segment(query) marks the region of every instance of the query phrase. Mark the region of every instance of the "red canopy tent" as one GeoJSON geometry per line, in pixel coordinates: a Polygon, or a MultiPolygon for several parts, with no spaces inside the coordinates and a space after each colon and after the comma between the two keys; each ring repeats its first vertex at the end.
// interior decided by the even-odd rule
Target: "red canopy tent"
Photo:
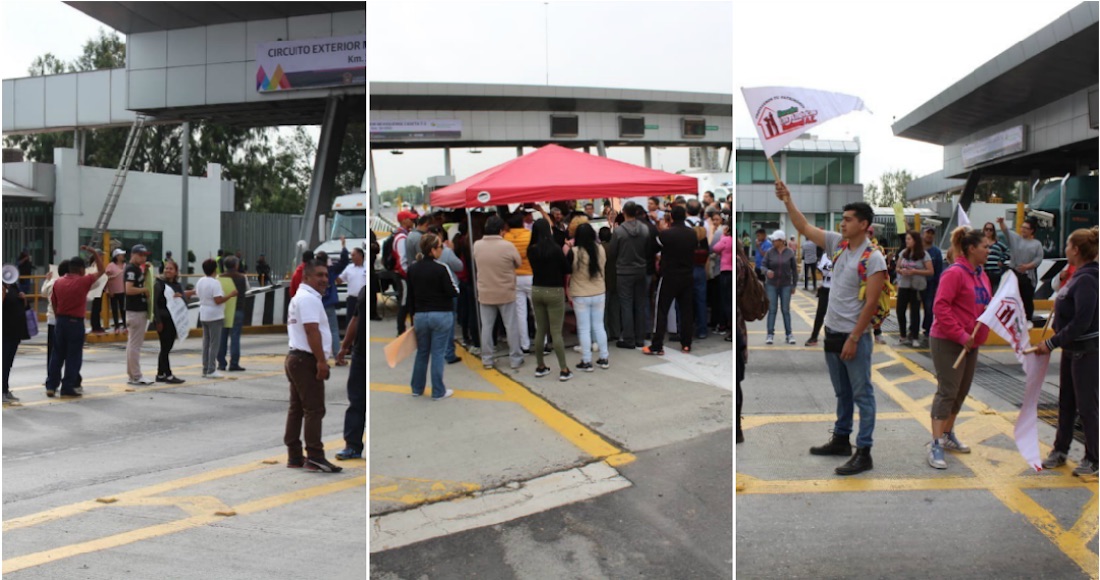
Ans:
{"type": "Polygon", "coordinates": [[[696,178],[642,167],[577,151],[551,144],[431,193],[431,205],[437,207],[462,208],[594,198],[609,198],[698,193],[698,183],[696,178]]]}

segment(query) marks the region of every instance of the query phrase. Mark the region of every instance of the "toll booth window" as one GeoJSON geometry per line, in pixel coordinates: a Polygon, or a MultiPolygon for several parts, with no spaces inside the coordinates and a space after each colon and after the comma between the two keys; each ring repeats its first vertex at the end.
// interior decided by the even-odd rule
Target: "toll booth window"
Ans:
{"type": "Polygon", "coordinates": [[[640,138],[645,136],[645,121],[644,117],[631,117],[619,116],[620,133],[620,137],[627,138],[640,138]]]}
{"type": "Polygon", "coordinates": [[[575,115],[551,115],[550,119],[551,137],[577,137],[579,134],[579,117],[575,115]]]}
{"type": "Polygon", "coordinates": [[[700,138],[705,137],[706,129],[705,119],[701,118],[682,118],[682,137],[687,138],[700,138]]]}

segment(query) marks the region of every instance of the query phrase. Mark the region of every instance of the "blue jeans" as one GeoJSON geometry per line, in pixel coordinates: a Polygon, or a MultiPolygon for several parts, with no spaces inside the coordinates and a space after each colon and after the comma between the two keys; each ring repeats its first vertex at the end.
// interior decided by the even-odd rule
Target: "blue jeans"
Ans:
{"type": "Polygon", "coordinates": [[[412,394],[423,394],[425,387],[430,357],[431,367],[432,398],[442,397],[446,390],[443,380],[444,360],[449,330],[453,332],[453,312],[417,312],[414,317],[414,329],[417,341],[417,349],[411,381],[412,394]]]}
{"type": "Polygon", "coordinates": [[[784,326],[787,335],[792,335],[792,330],[790,310],[790,303],[793,286],[784,286],[780,287],[770,284],[765,284],[766,292],[769,302],[769,308],[766,327],[768,335],[774,335],[775,321],[777,308],[781,307],[784,326]]]}
{"type": "Polygon", "coordinates": [[[235,312],[234,316],[233,327],[229,329],[223,329],[220,338],[220,344],[216,358],[219,370],[225,370],[227,367],[226,354],[228,349],[229,357],[229,366],[234,367],[239,367],[241,353],[240,348],[241,333],[244,319],[244,312],[238,308],[235,312]]]}
{"type": "Polygon", "coordinates": [[[56,390],[60,384],[63,393],[71,393],[79,384],[79,375],[82,364],[82,352],[85,340],[84,319],[68,316],[56,316],[54,343],[54,353],[49,361],[46,388],[50,390],[56,390]],[[60,376],[64,365],[64,379],[60,376]]]}
{"type": "Polygon", "coordinates": [[[852,360],[842,361],[839,353],[825,353],[826,362],[837,399],[837,419],[834,426],[834,436],[846,437],[852,433],[854,411],[853,404],[859,407],[860,417],[859,432],[856,441],[857,447],[871,447],[875,421],[876,407],[871,376],[873,342],[871,334],[866,333],[859,339],[856,355],[852,360]]]}
{"type": "Polygon", "coordinates": [[[345,413],[344,434],[345,444],[347,448],[362,452],[364,447],[365,412],[366,402],[366,358],[364,354],[354,353],[351,360],[347,385],[347,391],[349,406],[345,413]]]}
{"type": "Polygon", "coordinates": [[[446,346],[445,359],[449,362],[454,361],[457,357],[455,350],[454,334],[457,322],[457,314],[459,299],[457,296],[453,300],[453,307],[454,317],[452,315],[450,329],[448,336],[449,339],[446,346]]]}
{"type": "MultiPolygon", "coordinates": [[[[707,327],[707,282],[705,266],[699,266],[697,265],[693,267],[693,283],[696,335],[700,338],[708,336],[707,327]]],[[[689,329],[679,329],[684,333],[689,329]]]]}
{"type": "Polygon", "coordinates": [[[933,320],[933,305],[938,286],[930,283],[922,295],[924,310],[922,329],[927,336],[930,332],[933,320]]]}
{"type": "Polygon", "coordinates": [[[577,324],[577,335],[580,342],[582,362],[591,363],[591,343],[596,342],[598,346],[600,360],[609,358],[607,333],[604,324],[605,294],[600,294],[595,296],[579,297],[573,297],[573,307],[577,324]]]}

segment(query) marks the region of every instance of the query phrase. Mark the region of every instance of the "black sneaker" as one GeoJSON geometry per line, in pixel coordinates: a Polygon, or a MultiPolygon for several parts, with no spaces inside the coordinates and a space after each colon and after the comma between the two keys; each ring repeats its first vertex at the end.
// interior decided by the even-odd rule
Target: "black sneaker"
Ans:
{"type": "Polygon", "coordinates": [[[185,382],[185,380],[178,378],[173,375],[169,375],[164,382],[171,384],[181,384],[185,382]]]}
{"type": "Polygon", "coordinates": [[[596,361],[596,365],[600,367],[602,369],[608,369],[610,365],[609,364],[609,360],[607,359],[599,359],[596,361]]]}
{"type": "Polygon", "coordinates": [[[7,404],[18,403],[21,401],[10,392],[4,392],[3,395],[3,403],[7,404]]]}
{"type": "Polygon", "coordinates": [[[69,391],[61,390],[59,394],[61,399],[68,398],[78,398],[82,397],[82,393],[75,391],[77,390],[69,391]]]}
{"type": "Polygon", "coordinates": [[[573,378],[573,373],[568,369],[563,369],[560,373],[559,377],[559,381],[564,382],[569,380],[573,378]]]}
{"type": "Polygon", "coordinates": [[[616,347],[624,349],[628,349],[632,350],[636,347],[633,342],[624,341],[620,340],[616,342],[616,347]]]}
{"type": "Polygon", "coordinates": [[[323,458],[314,459],[312,458],[306,458],[304,467],[308,471],[330,473],[339,473],[343,468],[330,463],[327,459],[323,458]]]}
{"type": "Polygon", "coordinates": [[[242,372],[246,370],[246,369],[238,365],[234,365],[227,368],[228,371],[233,372],[242,372]]]}
{"type": "Polygon", "coordinates": [[[535,377],[540,378],[549,374],[551,369],[548,367],[537,367],[535,373],[535,377]]]}
{"type": "Polygon", "coordinates": [[[163,382],[168,382],[168,376],[159,374],[155,376],[155,381],[165,383],[163,382]]]}
{"type": "Polygon", "coordinates": [[[298,458],[292,458],[288,460],[286,467],[289,468],[303,468],[305,465],[305,457],[300,457],[298,458]]]}
{"type": "Polygon", "coordinates": [[[594,368],[591,362],[583,362],[583,361],[576,364],[575,367],[579,370],[587,372],[593,372],[594,368]]]}

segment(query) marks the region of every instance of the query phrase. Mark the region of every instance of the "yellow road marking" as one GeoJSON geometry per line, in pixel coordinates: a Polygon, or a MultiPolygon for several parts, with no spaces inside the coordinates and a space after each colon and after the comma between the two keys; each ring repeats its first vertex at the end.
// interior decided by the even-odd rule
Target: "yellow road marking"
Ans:
{"type": "MultiPolygon", "coordinates": [[[[738,473],[737,492],[743,494],[779,494],[829,492],[943,490],[965,489],[987,490],[1010,510],[1021,515],[1094,580],[1098,578],[1097,555],[1087,547],[1098,531],[1097,488],[1094,482],[1083,482],[1064,473],[1060,476],[1037,476],[1022,464],[1014,451],[983,445],[984,441],[999,435],[1013,437],[1013,428],[1017,413],[999,413],[970,396],[965,405],[977,412],[960,412],[960,418],[968,418],[955,425],[963,439],[975,442],[972,454],[952,454],[953,458],[971,470],[973,477],[951,477],[896,479],[850,478],[821,480],[769,481],[738,473]],[[1085,488],[1092,494],[1074,525],[1068,531],[1060,525],[1056,517],[1025,493],[1023,489],[1046,489],[1050,488],[1085,488]]],[[[903,408],[903,413],[878,413],[877,418],[914,419],[930,433],[929,409],[933,395],[914,400],[899,388],[899,384],[920,380],[936,384],[934,375],[889,346],[876,344],[875,349],[892,360],[872,365],[872,383],[903,408]],[[896,379],[887,379],[880,370],[897,364],[903,364],[909,375],[896,379]]],[[[835,416],[813,415],[744,417],[742,425],[755,427],[769,423],[835,420],[835,416]]]]}
{"type": "Polygon", "coordinates": [[[379,475],[371,475],[371,482],[370,497],[371,501],[384,501],[412,505],[441,501],[464,495],[482,488],[476,483],[414,478],[398,478],[379,475]]]}
{"type": "MultiPolygon", "coordinates": [[[[336,492],[366,486],[365,475],[250,501],[234,507],[228,506],[214,496],[164,496],[160,494],[272,467],[271,461],[280,466],[287,460],[285,454],[245,464],[223,468],[116,494],[111,503],[102,503],[96,500],[84,501],[4,521],[3,533],[63,519],[96,510],[112,507],[145,506],[174,506],[188,513],[189,517],[93,540],[8,559],[3,562],[3,574],[78,555],[116,547],[181,531],[222,520],[223,516],[216,514],[234,512],[238,515],[245,515],[336,492]]],[[[365,468],[365,460],[343,462],[346,468],[355,471],[365,468]]],[[[343,448],[343,439],[326,442],[325,449],[343,448]]]]}
{"type": "Polygon", "coordinates": [[[158,391],[169,389],[230,382],[243,379],[259,379],[285,375],[285,371],[264,373],[252,373],[246,376],[236,377],[230,377],[222,379],[192,380],[182,384],[160,384],[154,383],[150,386],[142,387],[131,385],[106,385],[110,390],[104,393],[86,393],[82,397],[46,399],[33,401],[23,402],[19,405],[11,408],[24,408],[48,405],[71,403],[92,399],[115,397],[133,393],[137,394],[158,391]]]}
{"type": "MultiPolygon", "coordinates": [[[[503,394],[486,392],[454,389],[453,398],[463,399],[493,401],[504,402],[513,402],[503,394]]],[[[407,396],[411,396],[411,391],[409,386],[378,383],[370,383],[370,390],[373,392],[381,392],[399,394],[407,396]]],[[[425,397],[430,397],[430,387],[425,390],[425,397]]]]}
{"type": "Polygon", "coordinates": [[[464,364],[483,379],[500,390],[507,399],[520,405],[553,430],[580,449],[591,456],[603,459],[622,453],[623,451],[607,442],[592,430],[560,411],[515,381],[496,370],[484,369],[479,358],[468,355],[463,357],[464,364]]]}
{"type": "MultiPolygon", "coordinates": [[[[210,512],[203,515],[194,515],[186,518],[116,534],[106,537],[12,558],[3,561],[3,573],[5,574],[75,556],[118,547],[153,538],[175,533],[221,521],[224,517],[210,512]]],[[[247,502],[231,509],[239,515],[246,515],[346,490],[365,486],[367,476],[363,475],[247,502]]]]}

